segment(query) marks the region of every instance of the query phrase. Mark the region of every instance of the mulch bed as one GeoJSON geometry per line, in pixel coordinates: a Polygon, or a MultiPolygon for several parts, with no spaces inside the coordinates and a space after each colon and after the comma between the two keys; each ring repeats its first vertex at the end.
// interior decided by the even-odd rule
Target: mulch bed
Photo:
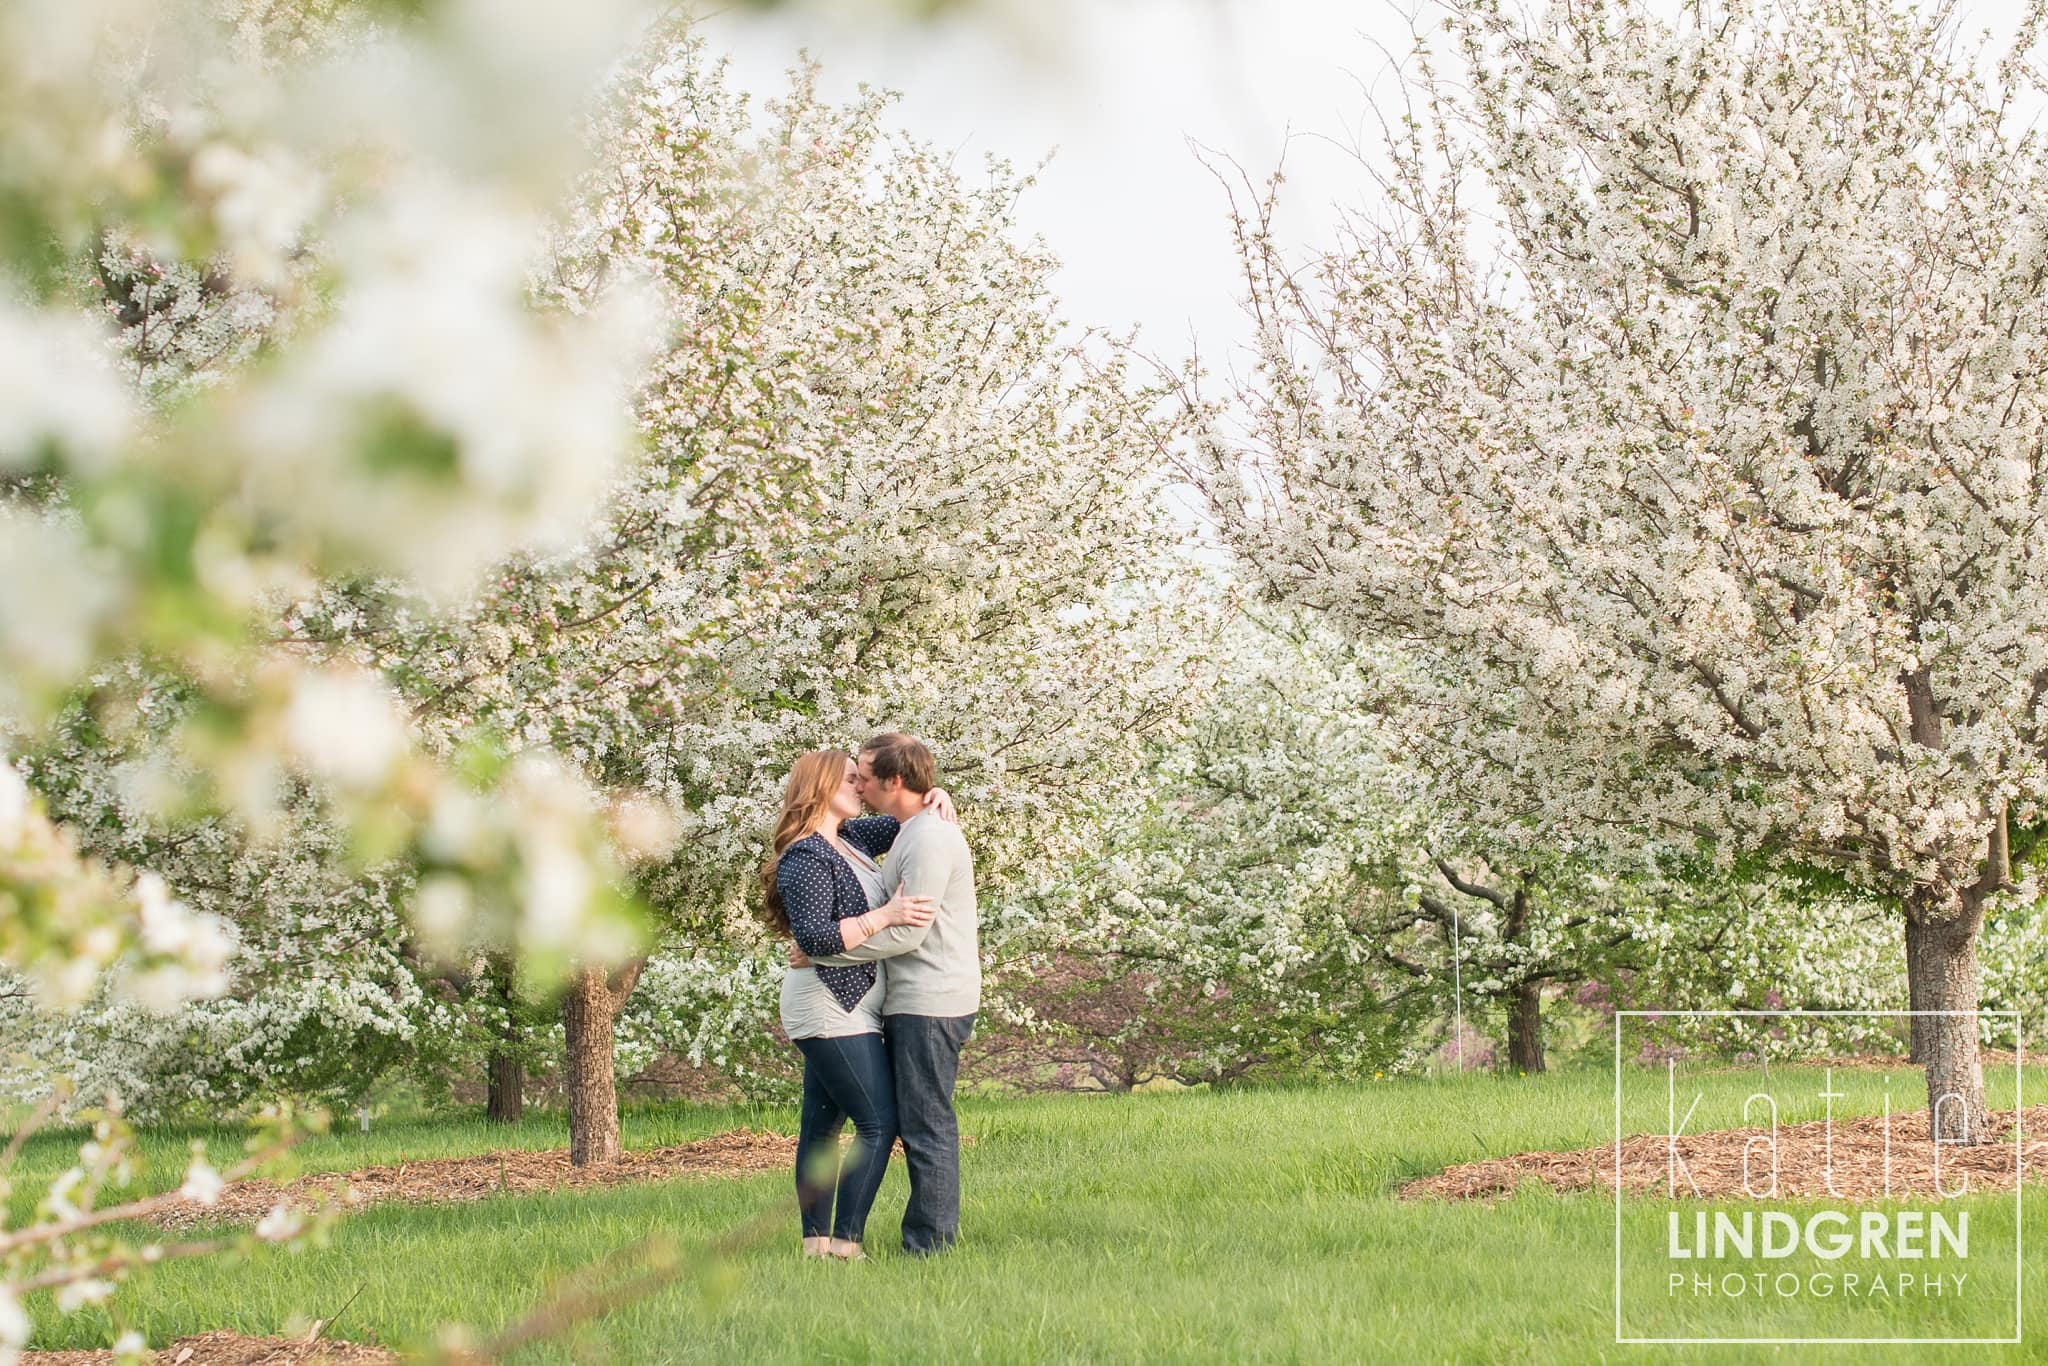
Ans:
{"type": "MultiPolygon", "coordinates": [[[[181,1203],[161,1212],[154,1221],[167,1228],[182,1229],[209,1222],[255,1222],[280,1202],[308,1206],[331,1197],[338,1189],[340,1208],[348,1210],[380,1203],[460,1203],[509,1194],[535,1194],[566,1189],[601,1188],[695,1176],[733,1177],[794,1170],[796,1143],[794,1136],[742,1129],[659,1149],[625,1151],[616,1163],[578,1167],[571,1163],[568,1150],[500,1151],[469,1157],[436,1159],[307,1176],[282,1184],[265,1180],[246,1180],[226,1186],[215,1204],[181,1203]]],[[[973,1135],[962,1135],[962,1146],[973,1146],[973,1135]]]]}
{"type": "MultiPolygon", "coordinates": [[[[1879,1115],[1834,1121],[1831,1159],[1833,1190],[1828,1185],[1827,1120],[1778,1126],[1778,1197],[1822,1197],[1869,1200],[1886,1197],[1885,1121],[1879,1115]]],[[[1511,1194],[1532,1180],[1561,1192],[1614,1191],[1614,1144],[1567,1152],[1532,1152],[1461,1164],[1399,1187],[1400,1198],[1488,1199],[1511,1194]]],[[[1746,1198],[1743,1170],[1745,1146],[1753,1139],[1768,1139],[1769,1129],[1756,1127],[1680,1135],[1676,1147],[1686,1169],[1677,1172],[1677,1196],[1709,1198],[1746,1198]]],[[[1941,1155],[1941,1186],[1953,1192],[1967,1172],[1970,1191],[2011,1189],[2015,1179],[2014,1112],[1992,1112],[1988,1126],[1994,1141],[1970,1147],[1944,1146],[1941,1155]]],[[[1889,1192],[1894,1197],[1936,1195],[1929,1118],[1924,1108],[1890,1115],[1889,1192]]],[[[1670,1143],[1664,1134],[1628,1136],[1621,1142],[1621,1185],[1637,1194],[1670,1195],[1670,1143]]],[[[2027,1107],[2023,1113],[2025,1174],[2034,1179],[2048,1169],[2048,1105],[2027,1107]]],[[[1759,1141],[1752,1159],[1752,1182],[1760,1192],[1768,1189],[1771,1163],[1768,1145],[1759,1141]]]]}
{"type": "MultiPolygon", "coordinates": [[[[1859,1054],[1830,1056],[1810,1059],[1799,1058],[1781,1060],[1778,1066],[1806,1068],[1832,1068],[1839,1070],[1920,1072],[1921,1066],[1912,1062],[1904,1055],[1881,1055],[1859,1054]]],[[[2011,1050],[1981,1049],[1980,1064],[1986,1067],[2015,1065],[2018,1056],[2011,1050]]],[[[2031,1052],[2028,1056],[2030,1066],[2037,1060],[2031,1052]]]]}
{"type": "Polygon", "coordinates": [[[689,1176],[741,1176],[794,1168],[794,1137],[742,1129],[659,1149],[625,1151],[616,1163],[578,1167],[571,1164],[568,1150],[501,1151],[468,1157],[425,1160],[339,1173],[312,1174],[283,1184],[265,1180],[245,1180],[228,1185],[214,1205],[183,1203],[161,1213],[156,1222],[173,1229],[214,1221],[254,1222],[278,1203],[311,1204],[341,1186],[341,1208],[350,1209],[380,1203],[455,1203],[479,1200],[503,1194],[531,1194],[567,1189],[608,1187],[689,1176]]]}
{"type": "MultiPolygon", "coordinates": [[[[157,1366],[313,1366],[317,1363],[330,1363],[334,1366],[385,1366],[401,1361],[396,1353],[378,1346],[343,1342],[314,1342],[276,1337],[251,1337],[222,1330],[181,1339],[153,1353],[157,1366]]],[[[110,1366],[115,1357],[111,1350],[75,1350],[67,1351],[28,1351],[19,1358],[27,1366],[110,1366]]]]}

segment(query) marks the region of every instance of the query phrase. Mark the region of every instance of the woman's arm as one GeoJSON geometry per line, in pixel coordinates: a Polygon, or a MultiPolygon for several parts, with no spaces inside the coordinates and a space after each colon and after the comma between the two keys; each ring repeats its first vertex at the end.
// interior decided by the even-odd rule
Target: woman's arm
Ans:
{"type": "Polygon", "coordinates": [[[795,942],[806,954],[822,956],[843,952],[847,939],[834,915],[836,896],[831,870],[806,850],[791,848],[783,853],[776,871],[776,882],[795,942]]]}
{"type": "Polygon", "coordinates": [[[835,919],[836,897],[832,868],[807,850],[788,850],[777,867],[777,881],[796,945],[809,957],[825,957],[849,951],[882,930],[897,925],[928,925],[936,913],[937,905],[931,897],[898,895],[881,907],[844,919],[835,919]]]}
{"type": "Polygon", "coordinates": [[[900,891],[885,904],[838,923],[846,952],[851,952],[884,930],[901,927],[927,928],[935,917],[939,905],[933,897],[908,895],[900,891]]]}
{"type": "Polygon", "coordinates": [[[886,815],[875,815],[848,820],[842,823],[838,832],[841,839],[874,859],[887,852],[893,846],[901,825],[895,817],[886,815]]]}

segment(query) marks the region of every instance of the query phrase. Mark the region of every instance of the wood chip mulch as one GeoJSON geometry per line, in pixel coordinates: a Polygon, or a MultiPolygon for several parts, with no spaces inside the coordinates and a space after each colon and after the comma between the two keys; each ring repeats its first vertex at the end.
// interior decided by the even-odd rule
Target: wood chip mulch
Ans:
{"type": "MultiPolygon", "coordinates": [[[[281,1202],[308,1207],[339,1192],[340,1208],[347,1210],[388,1202],[427,1204],[468,1202],[506,1194],[534,1194],[566,1189],[599,1188],[696,1176],[733,1177],[794,1170],[796,1143],[794,1136],[742,1129],[657,1149],[625,1151],[617,1163],[579,1167],[570,1163],[568,1150],[501,1151],[468,1157],[425,1160],[337,1173],[309,1175],[284,1184],[263,1180],[247,1180],[228,1185],[214,1204],[179,1203],[157,1214],[155,1222],[170,1229],[183,1229],[209,1222],[255,1222],[281,1202]]],[[[973,1135],[961,1135],[962,1146],[973,1146],[973,1135]]],[[[900,1139],[894,1153],[902,1155],[900,1139]]]]}
{"type": "MultiPolygon", "coordinates": [[[[1810,1059],[1786,1059],[1778,1065],[1805,1069],[1830,1068],[1838,1070],[1919,1072],[1919,1066],[1903,1055],[1858,1054],[1821,1057],[1810,1059]]],[[[2018,1058],[2012,1050],[1983,1049],[1979,1051],[1981,1065],[1987,1067],[2016,1065],[2018,1058]]],[[[2028,1065],[2036,1065],[2036,1057],[2031,1051],[2028,1055],[2028,1065]]],[[[1754,1070],[1753,1063],[1743,1070],[1754,1070]]]]}
{"type": "Polygon", "coordinates": [[[501,1151],[468,1157],[426,1160],[302,1177],[284,1184],[263,1180],[245,1180],[228,1185],[214,1204],[181,1203],[160,1213],[155,1222],[178,1229],[213,1221],[248,1222],[259,1220],[278,1203],[312,1204],[340,1185],[343,1210],[381,1203],[453,1203],[479,1200],[503,1194],[531,1194],[565,1189],[607,1187],[688,1176],[739,1176],[794,1168],[794,1137],[744,1129],[657,1149],[625,1151],[616,1163],[578,1167],[571,1164],[567,1148],[541,1151],[501,1151]]]}
{"type": "MultiPolygon", "coordinates": [[[[248,1336],[219,1330],[181,1339],[154,1352],[156,1366],[388,1366],[401,1361],[397,1354],[385,1348],[366,1344],[248,1336]]],[[[111,1350],[25,1351],[19,1359],[27,1366],[110,1366],[115,1357],[111,1350]]]]}
{"type": "MultiPolygon", "coordinates": [[[[1830,1154],[1825,1120],[1778,1126],[1778,1196],[1865,1199],[1936,1195],[1928,1113],[1921,1109],[1890,1115],[1889,1184],[1887,1188],[1884,1120],[1880,1115],[1835,1120],[1830,1154]]],[[[1455,1165],[1438,1174],[1408,1182],[1396,1192],[1402,1198],[1490,1199],[1512,1194],[1526,1182],[1537,1181],[1558,1192],[1614,1191],[1615,1145],[1609,1144],[1570,1152],[1531,1152],[1455,1165]]],[[[2048,1172],[2048,1105],[2027,1107],[2023,1113],[2024,1153],[2011,1142],[2015,1112],[1992,1112],[1988,1125],[1991,1141],[1969,1147],[1944,1146],[1940,1161],[1941,1187],[1953,1193],[1966,1172],[1970,1191],[2012,1189],[2021,1159],[2029,1180],[2048,1172]]],[[[1744,1198],[1744,1147],[1756,1139],[1749,1179],[1759,1194],[1769,1190],[1771,1156],[1765,1126],[1680,1135],[1676,1147],[1685,1167],[1676,1176],[1678,1197],[1727,1198],[1744,1198]]],[[[1670,1142],[1664,1134],[1627,1136],[1621,1143],[1622,1188],[1638,1194],[1670,1195],[1670,1142]]]]}

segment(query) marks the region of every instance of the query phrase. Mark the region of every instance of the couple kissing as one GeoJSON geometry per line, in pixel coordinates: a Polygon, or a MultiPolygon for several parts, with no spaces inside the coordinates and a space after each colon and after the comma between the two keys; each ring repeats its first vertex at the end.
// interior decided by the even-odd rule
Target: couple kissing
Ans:
{"type": "Polygon", "coordinates": [[[783,1030],[805,1058],[795,1175],[805,1254],[861,1260],[865,1224],[898,1137],[905,1149],[911,1191],[902,1224],[903,1250],[922,1257],[952,1246],[959,1226],[959,1134],[953,1098],[961,1048],[971,1035],[981,992],[973,860],[929,748],[913,736],[891,732],[868,741],[854,757],[832,750],[807,753],[790,770],[762,879],[768,923],[793,941],[780,999],[783,1030]],[[856,1141],[842,1159],[838,1135],[850,1118],[856,1141]]]}

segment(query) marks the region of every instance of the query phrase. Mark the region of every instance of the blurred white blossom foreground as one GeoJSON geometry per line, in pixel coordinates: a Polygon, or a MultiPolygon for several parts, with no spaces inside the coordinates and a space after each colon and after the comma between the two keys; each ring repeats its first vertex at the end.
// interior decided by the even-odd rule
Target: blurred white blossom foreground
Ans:
{"type": "MultiPolygon", "coordinates": [[[[579,534],[637,444],[630,398],[654,340],[652,289],[622,278],[552,287],[550,244],[584,169],[588,107],[634,18],[621,4],[431,4],[422,17],[343,7],[129,0],[7,0],[0,4],[0,745],[20,755],[70,698],[136,668],[187,693],[159,772],[130,773],[118,801],[126,817],[215,816],[262,836],[291,804],[316,799],[361,860],[405,855],[433,872],[426,907],[445,946],[545,944],[545,966],[626,956],[638,927],[600,797],[566,766],[480,733],[423,745],[381,675],[280,644],[283,611],[337,575],[404,582],[425,608],[460,600],[484,569],[522,551],[559,549],[579,534]]],[[[220,989],[233,938],[224,923],[185,908],[154,874],[85,858],[9,761],[0,761],[0,962],[57,1007],[111,986],[158,1010],[220,989]]],[[[102,1230],[137,1207],[101,1199],[126,1183],[136,1159],[118,1114],[109,1113],[24,1228],[0,1232],[0,1360],[26,1341],[23,1291],[53,1288],[62,1311],[102,1301],[130,1267],[225,1244],[133,1245],[102,1230]]],[[[201,1200],[225,1178],[196,1153],[183,1192],[201,1200]]],[[[152,693],[145,687],[107,725],[146,724],[152,693]]],[[[298,1217],[279,1212],[253,1238],[296,1237],[298,1217]]],[[[279,1113],[268,1152],[298,1127],[279,1113]]]]}

